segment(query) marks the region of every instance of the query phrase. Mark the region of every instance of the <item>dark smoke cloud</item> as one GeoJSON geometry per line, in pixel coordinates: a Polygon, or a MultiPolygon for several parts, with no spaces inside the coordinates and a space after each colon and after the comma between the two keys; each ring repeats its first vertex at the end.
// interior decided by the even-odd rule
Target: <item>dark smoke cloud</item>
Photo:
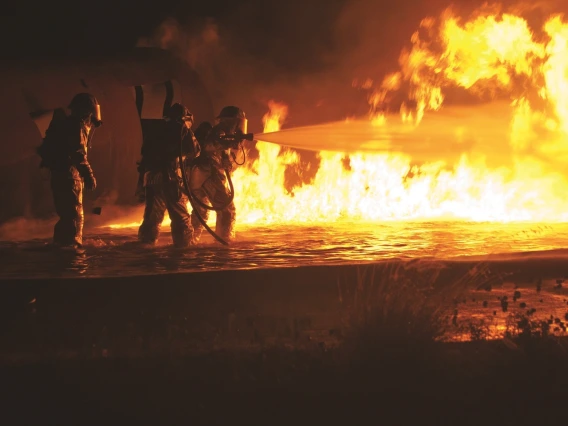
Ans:
{"type": "Polygon", "coordinates": [[[210,90],[217,110],[228,104],[236,104],[244,108],[248,114],[253,131],[261,131],[261,118],[267,109],[267,102],[271,99],[290,105],[289,126],[310,124],[364,114],[368,111],[367,94],[352,88],[352,79],[380,76],[396,66],[401,48],[407,43],[423,15],[448,4],[440,1],[423,2],[408,0],[396,2],[361,0],[352,1],[338,0],[316,0],[308,2],[280,2],[268,5],[260,1],[250,0],[229,16],[216,19],[178,16],[166,19],[151,36],[140,40],[140,44],[159,46],[173,51],[186,60],[199,72],[210,90]]]}
{"type": "MultiPolygon", "coordinates": [[[[351,86],[354,79],[361,82],[368,78],[379,82],[386,73],[398,70],[398,60],[403,48],[410,46],[410,39],[424,17],[435,17],[450,6],[466,17],[487,2],[476,0],[462,0],[454,3],[444,0],[325,0],[278,2],[247,0],[216,18],[197,17],[189,10],[166,19],[157,27],[152,35],[139,40],[139,44],[158,46],[171,50],[191,64],[201,75],[209,89],[217,110],[227,104],[238,104],[248,113],[251,129],[256,132],[262,129],[261,119],[271,98],[288,104],[290,113],[286,126],[298,126],[336,120],[351,116],[363,115],[368,112],[367,92],[351,86]]],[[[567,8],[559,0],[538,2],[518,1],[499,2],[503,11],[524,11],[533,18],[567,8]]]]}

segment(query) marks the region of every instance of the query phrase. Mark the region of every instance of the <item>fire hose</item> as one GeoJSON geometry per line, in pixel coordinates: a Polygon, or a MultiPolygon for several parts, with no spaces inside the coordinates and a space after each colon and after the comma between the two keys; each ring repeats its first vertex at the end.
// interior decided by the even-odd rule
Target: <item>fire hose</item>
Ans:
{"type": "MultiPolygon", "coordinates": [[[[229,201],[220,207],[210,206],[204,203],[195,196],[191,190],[191,187],[185,169],[185,163],[183,159],[183,137],[180,146],[179,160],[182,178],[182,180],[186,194],[195,214],[199,221],[210,234],[219,242],[224,245],[228,246],[229,243],[213,231],[208,225],[196,207],[196,204],[208,210],[221,211],[228,207],[234,198],[234,186],[228,169],[224,170],[229,183],[230,193],[229,201]]],[[[240,135],[232,138],[231,141],[240,143],[245,140],[253,140],[253,133],[248,134],[240,135]]],[[[244,160],[242,163],[236,163],[240,165],[244,164],[244,160]]]]}

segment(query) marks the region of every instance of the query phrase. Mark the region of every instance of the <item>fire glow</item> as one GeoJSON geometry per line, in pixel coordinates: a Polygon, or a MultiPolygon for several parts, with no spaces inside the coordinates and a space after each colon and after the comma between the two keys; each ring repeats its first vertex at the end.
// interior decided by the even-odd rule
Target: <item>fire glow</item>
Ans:
{"type": "MultiPolygon", "coordinates": [[[[373,222],[393,220],[454,220],[508,222],[520,221],[543,222],[565,221],[568,217],[565,189],[568,183],[563,169],[568,156],[568,33],[568,23],[560,16],[551,16],[542,27],[542,36],[537,37],[524,18],[512,14],[480,12],[465,22],[448,10],[438,19],[428,18],[422,21],[420,30],[411,37],[412,48],[400,55],[400,71],[388,75],[377,84],[368,79],[360,86],[370,91],[371,122],[380,127],[393,118],[378,111],[379,107],[391,93],[407,87],[414,106],[403,104],[396,119],[418,128],[424,117],[444,108],[447,91],[458,89],[483,99],[506,99],[508,119],[503,123],[508,139],[495,142],[495,146],[505,145],[509,153],[507,164],[488,165],[493,152],[465,153],[452,165],[442,161],[414,165],[412,155],[397,153],[347,153],[322,151],[318,153],[320,163],[313,179],[290,190],[285,187],[285,173],[288,168],[295,168],[301,176],[300,159],[297,151],[266,142],[257,142],[258,160],[234,170],[235,198],[238,224],[270,224],[356,222],[373,222]]],[[[271,102],[264,120],[264,133],[278,131],[286,121],[287,105],[271,102]]]]}

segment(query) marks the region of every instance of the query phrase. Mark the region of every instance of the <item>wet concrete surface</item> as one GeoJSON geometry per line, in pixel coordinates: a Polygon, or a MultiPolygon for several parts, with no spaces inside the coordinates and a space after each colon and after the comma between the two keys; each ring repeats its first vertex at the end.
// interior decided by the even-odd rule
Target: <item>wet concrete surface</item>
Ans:
{"type": "Polygon", "coordinates": [[[445,259],[463,256],[476,256],[481,262],[494,255],[510,254],[511,258],[519,259],[526,253],[556,250],[558,255],[562,255],[562,249],[568,246],[568,224],[499,224],[456,222],[389,222],[377,224],[342,223],[323,226],[299,225],[282,225],[258,227],[242,226],[238,228],[237,241],[229,247],[218,244],[208,235],[204,235],[201,243],[194,248],[179,250],[173,249],[167,225],[156,247],[143,247],[136,243],[136,228],[111,229],[106,227],[85,229],[85,253],[79,256],[49,248],[49,238],[0,240],[0,279],[96,277],[130,276],[185,272],[204,272],[220,270],[240,270],[322,265],[340,265],[375,262],[387,259],[407,259],[428,258],[445,259]]]}

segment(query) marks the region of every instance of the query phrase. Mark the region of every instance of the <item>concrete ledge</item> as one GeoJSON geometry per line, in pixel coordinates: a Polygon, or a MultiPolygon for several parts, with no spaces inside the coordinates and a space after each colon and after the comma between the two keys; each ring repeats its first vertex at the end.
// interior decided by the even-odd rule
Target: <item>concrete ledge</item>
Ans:
{"type": "Polygon", "coordinates": [[[299,345],[305,343],[328,345],[339,341],[354,315],[363,310],[380,309],[381,298],[376,298],[375,293],[395,290],[407,291],[407,297],[420,303],[424,295],[442,294],[449,289],[463,291],[485,285],[500,286],[507,280],[530,282],[538,278],[554,280],[568,275],[568,263],[559,258],[543,256],[518,260],[467,261],[442,261],[431,259],[407,260],[393,260],[370,264],[336,266],[224,271],[115,278],[23,280],[0,280],[0,355],[3,362],[34,361],[56,357],[73,358],[122,357],[184,354],[217,349],[269,344],[284,345],[299,345]]]}

